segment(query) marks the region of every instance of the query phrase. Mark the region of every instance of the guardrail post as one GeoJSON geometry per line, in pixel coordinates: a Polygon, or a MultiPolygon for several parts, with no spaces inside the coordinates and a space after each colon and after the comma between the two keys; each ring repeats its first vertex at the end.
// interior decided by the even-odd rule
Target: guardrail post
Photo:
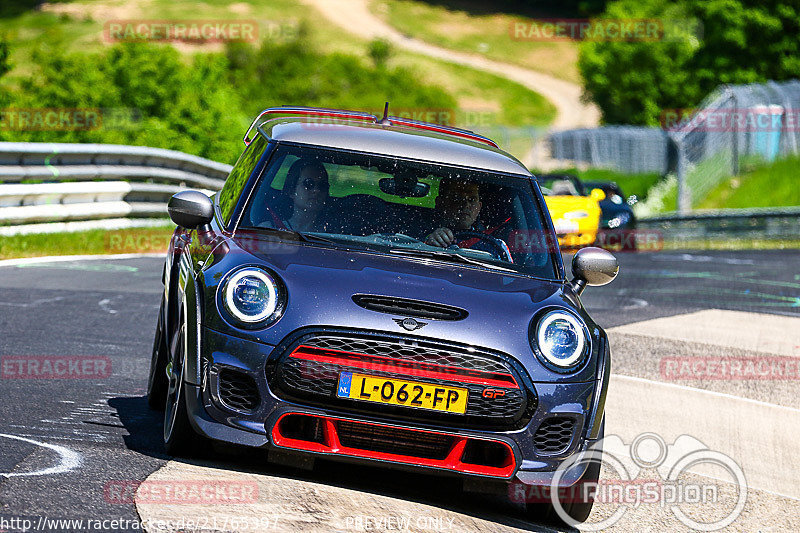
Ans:
{"type": "Polygon", "coordinates": [[[736,92],[732,91],[730,96],[731,104],[731,120],[732,142],[732,176],[739,176],[739,139],[737,123],[737,103],[736,92]]]}
{"type": "Polygon", "coordinates": [[[676,207],[677,211],[680,215],[686,215],[691,209],[691,192],[688,188],[686,181],[686,157],[683,139],[679,140],[675,140],[677,159],[676,171],[677,177],[677,203],[676,207]]]}

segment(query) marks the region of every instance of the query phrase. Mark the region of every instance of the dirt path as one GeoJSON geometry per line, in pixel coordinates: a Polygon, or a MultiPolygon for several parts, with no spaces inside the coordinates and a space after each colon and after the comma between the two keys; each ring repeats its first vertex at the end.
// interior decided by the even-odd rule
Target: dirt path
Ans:
{"type": "Polygon", "coordinates": [[[426,43],[417,39],[407,37],[372,14],[368,8],[368,0],[303,0],[308,4],[313,6],[330,21],[352,33],[367,39],[384,38],[405,49],[449,62],[467,66],[507,78],[541,94],[553,103],[557,111],[555,119],[551,126],[554,130],[598,126],[600,114],[596,106],[582,103],[580,98],[582,90],[580,86],[533,70],[490,60],[482,56],[455,51],[426,43]]]}

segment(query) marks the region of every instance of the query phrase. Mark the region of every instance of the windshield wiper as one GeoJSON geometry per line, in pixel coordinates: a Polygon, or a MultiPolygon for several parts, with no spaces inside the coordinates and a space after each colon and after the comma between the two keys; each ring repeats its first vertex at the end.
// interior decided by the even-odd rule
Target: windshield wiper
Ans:
{"type": "Polygon", "coordinates": [[[491,263],[486,262],[454,252],[443,250],[424,250],[409,248],[393,248],[388,251],[393,254],[404,255],[423,258],[430,258],[447,261],[456,262],[477,266],[494,269],[513,271],[513,270],[491,263]]]}
{"type": "Polygon", "coordinates": [[[277,236],[310,243],[321,243],[335,245],[335,241],[318,236],[299,232],[294,230],[266,227],[253,228],[258,231],[277,236]]]}

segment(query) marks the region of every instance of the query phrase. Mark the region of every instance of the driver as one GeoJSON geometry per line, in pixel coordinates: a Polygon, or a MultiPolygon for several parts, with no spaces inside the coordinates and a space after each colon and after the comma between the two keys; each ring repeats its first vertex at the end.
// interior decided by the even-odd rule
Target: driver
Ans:
{"type": "Polygon", "coordinates": [[[439,186],[439,193],[435,201],[434,230],[424,238],[426,244],[445,248],[455,243],[455,233],[467,230],[483,232],[487,229],[481,224],[478,218],[482,205],[480,198],[479,187],[477,183],[457,181],[450,179],[442,179],[439,186]]]}

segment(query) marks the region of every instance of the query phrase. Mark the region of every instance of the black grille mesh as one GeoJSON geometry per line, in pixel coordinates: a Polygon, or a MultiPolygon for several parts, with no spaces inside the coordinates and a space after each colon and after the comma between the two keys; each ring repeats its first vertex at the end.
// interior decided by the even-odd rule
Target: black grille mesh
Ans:
{"type": "Polygon", "coordinates": [[[248,411],[254,410],[258,406],[260,399],[256,383],[251,377],[243,373],[237,371],[226,369],[222,369],[219,374],[219,383],[218,388],[220,400],[228,406],[236,409],[248,411]]]}
{"type": "Polygon", "coordinates": [[[445,459],[454,442],[454,437],[439,434],[407,430],[355,423],[346,421],[337,421],[338,437],[343,446],[366,450],[439,460],[445,459]]]}
{"type": "Polygon", "coordinates": [[[463,351],[450,350],[439,346],[431,346],[418,343],[404,343],[396,341],[385,341],[377,339],[372,339],[319,335],[306,340],[303,344],[314,347],[402,359],[412,361],[465,368],[481,371],[497,373],[508,373],[508,369],[503,364],[476,353],[474,354],[463,351]]]}
{"type": "Polygon", "coordinates": [[[545,420],[539,427],[534,437],[534,445],[538,452],[551,454],[561,452],[567,449],[571,443],[574,429],[574,419],[565,417],[553,417],[545,420]]]}

